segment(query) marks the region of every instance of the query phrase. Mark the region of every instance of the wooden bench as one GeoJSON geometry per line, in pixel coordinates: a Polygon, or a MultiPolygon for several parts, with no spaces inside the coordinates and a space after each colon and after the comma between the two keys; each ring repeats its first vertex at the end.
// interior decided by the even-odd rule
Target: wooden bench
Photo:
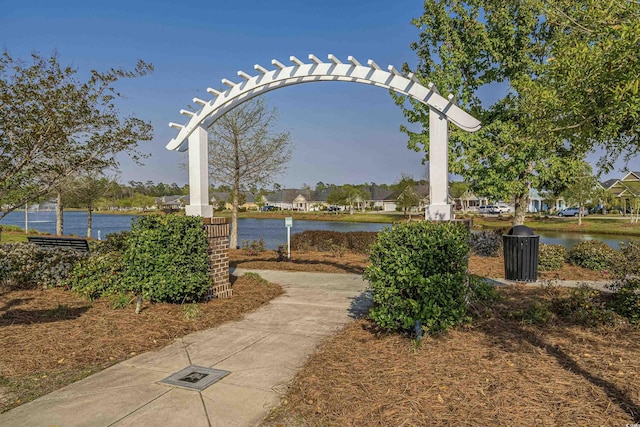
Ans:
{"type": "Polygon", "coordinates": [[[89,247],[87,239],[77,238],[55,237],[31,236],[27,236],[28,241],[41,247],[46,248],[51,248],[58,247],[69,248],[85,252],[89,252],[89,247]]]}

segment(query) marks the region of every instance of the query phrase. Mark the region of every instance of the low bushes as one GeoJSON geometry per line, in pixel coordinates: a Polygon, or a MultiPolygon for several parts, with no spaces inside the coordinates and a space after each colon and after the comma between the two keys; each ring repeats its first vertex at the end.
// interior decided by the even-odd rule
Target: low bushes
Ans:
{"type": "Polygon", "coordinates": [[[502,233],[494,231],[473,231],[470,236],[470,245],[472,253],[480,256],[495,257],[500,256],[502,249],[502,233]]]}
{"type": "Polygon", "coordinates": [[[0,245],[0,279],[11,289],[27,289],[48,288],[58,286],[68,277],[69,272],[77,262],[88,257],[88,253],[65,248],[42,248],[36,245],[27,243],[8,243],[0,245]]]}
{"type": "Polygon", "coordinates": [[[377,232],[341,232],[322,230],[310,230],[300,233],[296,233],[291,236],[291,250],[331,252],[339,252],[348,251],[367,254],[375,241],[377,232]]]}
{"type": "Polygon", "coordinates": [[[571,264],[594,270],[608,270],[611,266],[619,252],[612,248],[604,242],[592,240],[579,243],[570,250],[568,256],[568,260],[571,264]]]}
{"type": "Polygon", "coordinates": [[[608,287],[614,292],[611,304],[613,310],[625,317],[632,323],[640,323],[640,243],[629,243],[621,247],[621,255],[612,262],[611,273],[615,279],[608,287]]]}
{"type": "Polygon", "coordinates": [[[261,237],[260,239],[251,241],[245,240],[241,240],[242,249],[249,255],[255,256],[265,251],[266,247],[266,242],[261,237]]]}
{"type": "Polygon", "coordinates": [[[470,293],[466,274],[469,251],[469,236],[467,228],[463,224],[447,223],[416,222],[412,223],[394,225],[392,229],[385,229],[379,232],[370,254],[371,265],[365,270],[364,278],[370,282],[373,302],[369,316],[383,329],[410,332],[419,324],[424,330],[430,333],[445,331],[451,327],[468,319],[467,302],[470,293]]]}
{"type": "Polygon", "coordinates": [[[547,244],[541,243],[539,246],[539,260],[538,267],[540,271],[549,271],[558,270],[562,268],[565,262],[566,254],[566,250],[563,246],[554,244],[547,244]]]}

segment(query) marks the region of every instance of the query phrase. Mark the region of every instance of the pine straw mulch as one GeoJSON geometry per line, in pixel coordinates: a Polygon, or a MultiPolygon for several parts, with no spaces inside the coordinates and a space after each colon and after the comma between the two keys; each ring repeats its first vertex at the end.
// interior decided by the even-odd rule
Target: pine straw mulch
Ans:
{"type": "Polygon", "coordinates": [[[99,370],[140,353],[160,348],[189,333],[217,326],[225,322],[239,319],[282,293],[282,288],[278,285],[243,276],[233,282],[234,298],[218,299],[196,305],[202,313],[194,320],[187,320],[185,314],[188,307],[177,304],[152,304],[145,302],[139,315],[134,314],[134,304],[125,309],[113,309],[110,301],[106,299],[89,302],[68,291],[57,289],[40,290],[0,291],[0,403],[0,412],[45,394],[99,370]]]}
{"type": "Polygon", "coordinates": [[[406,337],[380,332],[370,321],[362,319],[353,322],[323,345],[296,376],[281,406],[272,412],[264,425],[345,426],[491,426],[506,425],[549,426],[565,425],[586,426],[621,426],[640,421],[640,329],[627,326],[589,328],[556,320],[544,326],[526,325],[508,315],[514,310],[529,305],[538,298],[549,298],[548,290],[521,285],[499,288],[504,299],[494,305],[494,309],[485,311],[470,326],[457,328],[444,335],[424,338],[421,347],[406,337]]]}
{"type": "MultiPolygon", "coordinates": [[[[291,255],[291,260],[278,262],[277,252],[271,250],[265,251],[257,255],[248,255],[244,250],[230,250],[230,266],[249,269],[270,269],[296,271],[311,271],[333,273],[346,273],[361,274],[369,263],[367,255],[346,252],[340,256],[329,252],[301,251],[294,251],[291,255]]],[[[598,271],[594,271],[571,265],[565,264],[560,270],[547,272],[538,271],[538,279],[579,280],[606,280],[606,275],[598,271]]],[[[496,257],[481,257],[473,255],[469,259],[469,269],[471,273],[484,277],[495,278],[504,278],[504,261],[502,256],[496,257]]]]}

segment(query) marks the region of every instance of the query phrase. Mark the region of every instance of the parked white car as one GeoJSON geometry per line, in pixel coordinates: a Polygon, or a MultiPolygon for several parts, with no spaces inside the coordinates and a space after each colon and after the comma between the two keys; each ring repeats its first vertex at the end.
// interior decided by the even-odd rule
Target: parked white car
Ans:
{"type": "Polygon", "coordinates": [[[501,214],[506,213],[510,213],[514,211],[514,209],[510,206],[504,203],[498,203],[494,205],[493,213],[501,214]]]}
{"type": "Polygon", "coordinates": [[[493,205],[483,205],[478,207],[478,213],[482,214],[486,214],[495,213],[495,211],[496,207],[493,205]]]}

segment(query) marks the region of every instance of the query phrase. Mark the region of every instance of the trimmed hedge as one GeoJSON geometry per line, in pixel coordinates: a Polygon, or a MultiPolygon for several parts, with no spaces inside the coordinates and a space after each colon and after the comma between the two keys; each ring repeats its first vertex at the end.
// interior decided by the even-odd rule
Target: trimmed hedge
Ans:
{"type": "Polygon", "coordinates": [[[609,270],[617,256],[619,256],[619,252],[612,248],[604,242],[592,240],[583,242],[576,245],[569,251],[568,260],[571,264],[593,270],[609,270]]]}
{"type": "Polygon", "coordinates": [[[372,245],[376,241],[377,232],[342,232],[323,230],[308,230],[301,233],[296,233],[291,236],[291,250],[308,251],[335,252],[336,247],[352,252],[368,254],[372,245]]]}
{"type": "Polygon", "coordinates": [[[415,222],[395,225],[390,229],[385,229],[379,232],[370,254],[371,265],[365,270],[364,278],[370,282],[373,304],[369,315],[382,329],[411,332],[419,321],[422,330],[432,333],[444,331],[457,324],[469,319],[467,311],[467,301],[471,294],[468,284],[467,272],[469,249],[469,232],[464,224],[450,223],[415,222]]]}
{"type": "Polygon", "coordinates": [[[567,254],[566,250],[563,246],[554,244],[547,244],[541,243],[539,246],[539,260],[538,267],[540,271],[552,271],[561,269],[564,265],[567,254]]]}

